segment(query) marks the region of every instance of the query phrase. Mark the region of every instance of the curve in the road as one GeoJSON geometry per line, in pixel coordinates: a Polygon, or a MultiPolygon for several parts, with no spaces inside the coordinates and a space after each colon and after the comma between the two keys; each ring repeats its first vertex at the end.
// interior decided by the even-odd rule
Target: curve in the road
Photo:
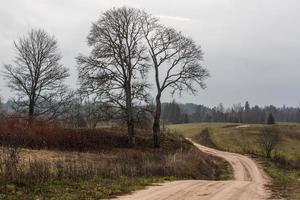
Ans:
{"type": "Polygon", "coordinates": [[[269,194],[265,187],[265,185],[269,182],[269,178],[265,174],[261,167],[253,160],[248,157],[239,154],[220,151],[210,148],[204,146],[193,142],[193,143],[197,148],[206,153],[211,155],[223,158],[230,163],[233,169],[234,176],[234,180],[226,181],[214,181],[192,180],[177,181],[164,183],[154,186],[149,187],[143,190],[137,191],[131,194],[116,198],[119,200],[264,200],[269,198],[269,194]]]}

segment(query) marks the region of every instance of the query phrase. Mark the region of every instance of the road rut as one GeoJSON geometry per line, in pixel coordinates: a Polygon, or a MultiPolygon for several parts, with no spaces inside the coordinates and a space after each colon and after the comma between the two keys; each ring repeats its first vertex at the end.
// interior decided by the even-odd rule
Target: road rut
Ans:
{"type": "Polygon", "coordinates": [[[268,199],[269,195],[270,195],[265,186],[269,181],[269,179],[259,165],[252,159],[246,156],[234,153],[225,152],[210,148],[204,146],[193,142],[196,147],[205,153],[215,156],[223,158],[231,164],[233,170],[234,180],[222,181],[187,180],[168,182],[148,187],[146,189],[134,192],[128,195],[117,197],[116,200],[263,200],[268,199]]]}

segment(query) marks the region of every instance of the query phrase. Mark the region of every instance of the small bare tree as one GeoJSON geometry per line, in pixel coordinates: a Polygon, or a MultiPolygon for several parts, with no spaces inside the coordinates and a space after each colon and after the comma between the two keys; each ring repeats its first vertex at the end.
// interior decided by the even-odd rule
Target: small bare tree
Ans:
{"type": "Polygon", "coordinates": [[[62,66],[59,62],[61,58],[55,38],[46,33],[44,30],[39,29],[37,30],[31,30],[27,37],[23,37],[14,43],[16,51],[16,56],[13,65],[5,65],[4,77],[8,80],[8,86],[17,93],[18,98],[14,100],[15,108],[20,111],[24,111],[28,113],[29,122],[31,122],[35,116],[51,113],[53,114],[60,109],[59,107],[63,104],[66,91],[66,88],[62,82],[69,76],[68,69],[62,66]]]}
{"type": "Polygon", "coordinates": [[[279,130],[274,127],[266,127],[262,129],[258,137],[257,141],[263,152],[267,158],[271,158],[271,154],[272,152],[280,142],[280,139],[278,131],[279,130]]]}
{"type": "Polygon", "coordinates": [[[81,82],[81,90],[92,95],[101,102],[108,102],[116,107],[123,112],[127,123],[128,131],[128,140],[131,145],[135,143],[134,132],[134,105],[144,100],[147,96],[144,89],[148,86],[145,81],[145,75],[148,71],[148,67],[145,62],[147,58],[145,54],[145,48],[142,42],[143,37],[142,32],[141,20],[142,12],[137,9],[122,7],[124,8],[113,9],[106,11],[97,22],[93,23],[88,39],[88,44],[93,48],[90,56],[80,56],[76,58],[79,66],[79,78],[81,82]]]}
{"type": "Polygon", "coordinates": [[[98,122],[108,121],[114,117],[116,117],[112,115],[116,112],[115,111],[111,105],[109,103],[105,102],[100,102],[94,101],[88,100],[90,101],[85,101],[83,105],[84,110],[83,115],[88,128],[96,128],[98,122]]]}
{"type": "Polygon", "coordinates": [[[82,128],[87,126],[84,119],[83,114],[83,107],[81,99],[78,97],[78,93],[74,92],[76,93],[73,95],[71,100],[69,104],[67,104],[65,111],[59,118],[62,122],[65,127],[72,128],[82,128]]]}
{"type": "Polygon", "coordinates": [[[159,147],[160,124],[161,108],[161,97],[164,91],[169,90],[171,94],[179,93],[180,96],[183,91],[189,91],[194,94],[197,92],[195,84],[200,86],[201,88],[205,88],[204,80],[210,75],[207,71],[200,63],[203,57],[203,53],[200,47],[191,39],[186,37],[181,33],[171,28],[165,27],[159,24],[157,19],[149,15],[144,15],[145,24],[143,28],[144,37],[145,37],[152,63],[153,68],[155,73],[154,76],[156,87],[156,94],[155,101],[156,105],[153,126],[153,132],[154,146],[159,147]]]}

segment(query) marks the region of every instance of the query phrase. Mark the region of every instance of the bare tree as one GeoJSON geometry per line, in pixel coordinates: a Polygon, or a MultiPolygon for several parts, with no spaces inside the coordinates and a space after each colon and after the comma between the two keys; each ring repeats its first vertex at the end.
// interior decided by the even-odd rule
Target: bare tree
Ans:
{"type": "Polygon", "coordinates": [[[2,99],[0,96],[0,117],[2,117],[5,113],[2,101],[2,99]]]}
{"type": "Polygon", "coordinates": [[[48,114],[50,112],[54,115],[59,109],[65,99],[66,88],[63,83],[64,79],[69,76],[68,69],[62,66],[59,62],[61,60],[61,56],[58,52],[57,42],[54,37],[49,35],[44,30],[39,29],[35,30],[31,30],[27,36],[19,39],[19,40],[13,43],[16,50],[16,55],[13,65],[5,65],[4,77],[8,80],[8,86],[17,93],[18,98],[14,100],[16,108],[20,111],[25,111],[28,113],[29,121],[30,122],[38,115],[48,114]]]}
{"type": "Polygon", "coordinates": [[[135,143],[134,132],[134,111],[133,107],[144,100],[147,96],[144,89],[148,86],[145,81],[145,75],[149,69],[146,63],[147,57],[145,54],[145,48],[142,42],[143,36],[141,26],[141,20],[142,13],[140,10],[123,7],[124,8],[113,9],[106,11],[97,22],[93,24],[88,39],[88,44],[93,48],[91,52],[90,56],[80,56],[76,58],[79,65],[79,76],[81,83],[81,90],[93,95],[101,102],[108,102],[123,111],[127,123],[128,131],[128,140],[131,145],[135,143]]]}
{"type": "Polygon", "coordinates": [[[201,48],[195,44],[193,40],[184,36],[183,34],[171,28],[168,28],[158,24],[158,19],[155,18],[149,15],[144,15],[143,19],[146,23],[143,27],[144,38],[145,37],[155,74],[156,94],[155,100],[156,105],[153,126],[153,132],[154,146],[159,147],[160,124],[161,108],[161,97],[163,93],[168,87],[171,94],[179,93],[180,96],[183,91],[189,91],[194,94],[197,92],[195,84],[200,86],[201,88],[205,88],[205,83],[203,82],[209,75],[208,71],[200,65],[203,55],[201,48]]]}
{"type": "Polygon", "coordinates": [[[96,128],[98,122],[101,122],[108,121],[113,118],[115,117],[114,114],[116,112],[111,105],[107,102],[99,102],[91,100],[87,101],[85,101],[83,105],[84,110],[83,112],[83,116],[88,128],[96,128]]]}
{"type": "Polygon", "coordinates": [[[78,95],[78,93],[75,93],[72,97],[71,101],[70,102],[67,106],[67,109],[65,109],[65,112],[61,115],[59,119],[64,123],[62,124],[66,127],[73,128],[82,128],[87,126],[84,119],[83,112],[84,108],[83,107],[82,101],[78,95]]]}
{"type": "Polygon", "coordinates": [[[274,150],[279,143],[280,141],[280,139],[278,131],[279,130],[274,127],[266,127],[262,129],[259,136],[258,137],[257,141],[262,150],[267,158],[270,158],[271,156],[272,151],[274,150]]]}

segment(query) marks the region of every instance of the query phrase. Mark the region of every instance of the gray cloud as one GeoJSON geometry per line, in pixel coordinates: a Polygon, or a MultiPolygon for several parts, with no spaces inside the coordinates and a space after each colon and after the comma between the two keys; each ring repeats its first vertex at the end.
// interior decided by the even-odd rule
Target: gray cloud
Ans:
{"type": "MultiPolygon", "coordinates": [[[[31,28],[41,27],[57,37],[63,57],[62,63],[70,68],[72,76],[67,82],[73,87],[76,83],[76,64],[74,58],[80,53],[88,53],[89,49],[86,44],[86,37],[92,22],[96,20],[102,12],[112,7],[117,7],[126,5],[143,9],[156,16],[160,17],[162,22],[183,32],[197,41],[202,47],[205,53],[204,65],[209,69],[212,76],[207,82],[208,87],[205,91],[200,90],[198,96],[185,95],[177,101],[200,103],[208,105],[214,105],[222,101],[227,105],[248,100],[253,104],[265,105],[270,104],[281,105],[285,104],[296,106],[300,100],[299,86],[300,82],[299,76],[300,72],[300,28],[298,24],[300,20],[300,2],[296,0],[200,0],[177,0],[171,1],[161,0],[47,0],[12,0],[0,2],[0,69],[3,70],[2,64],[11,62],[14,54],[12,41],[27,33],[31,28]]],[[[5,82],[0,79],[0,95],[6,97],[11,94],[5,86],[5,82]]],[[[166,92],[164,100],[172,99],[166,92]]]]}

